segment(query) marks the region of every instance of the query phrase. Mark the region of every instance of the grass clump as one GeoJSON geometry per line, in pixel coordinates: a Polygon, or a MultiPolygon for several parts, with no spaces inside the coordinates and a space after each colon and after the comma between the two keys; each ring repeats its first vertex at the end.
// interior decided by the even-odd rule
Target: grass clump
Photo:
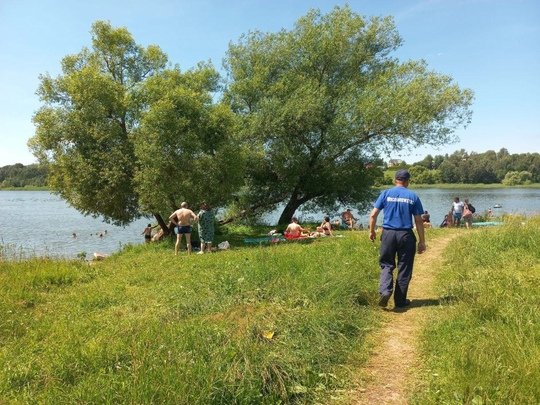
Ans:
{"type": "Polygon", "coordinates": [[[307,245],[291,243],[277,246],[235,249],[217,254],[175,256],[169,243],[132,246],[100,263],[90,266],[80,261],[31,260],[19,262],[0,262],[0,382],[0,398],[13,403],[160,403],[183,404],[260,403],[305,403],[322,402],[350,387],[350,374],[362,356],[365,334],[377,324],[377,249],[368,241],[365,233],[348,232],[344,238],[327,238],[307,245]]]}
{"type": "Polygon", "coordinates": [[[486,229],[456,240],[451,249],[447,250],[447,258],[439,279],[443,297],[447,298],[446,312],[429,325],[423,336],[427,374],[425,385],[415,395],[414,403],[467,404],[540,404],[540,312],[537,305],[540,300],[540,217],[535,217],[524,222],[519,218],[495,229],[486,229]]]}

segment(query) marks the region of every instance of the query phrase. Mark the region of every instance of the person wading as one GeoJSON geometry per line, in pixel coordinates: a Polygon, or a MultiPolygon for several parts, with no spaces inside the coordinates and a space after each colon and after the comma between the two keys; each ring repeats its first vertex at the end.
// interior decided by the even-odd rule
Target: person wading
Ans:
{"type": "Polygon", "coordinates": [[[379,302],[380,307],[386,307],[393,291],[395,307],[407,307],[411,303],[407,298],[408,287],[412,276],[415,252],[423,253],[426,249],[424,229],[421,216],[424,212],[420,199],[416,194],[408,189],[410,174],[407,170],[397,170],[395,177],[395,187],[386,190],[381,193],[375,203],[369,219],[370,225],[369,239],[374,242],[376,235],[375,228],[378,214],[384,209],[383,232],[382,230],[379,262],[381,270],[379,291],[380,295],[379,302]],[[394,290],[393,287],[393,271],[396,267],[396,256],[398,270],[394,290]],[[417,240],[413,231],[413,216],[419,240],[416,247],[417,240]]]}

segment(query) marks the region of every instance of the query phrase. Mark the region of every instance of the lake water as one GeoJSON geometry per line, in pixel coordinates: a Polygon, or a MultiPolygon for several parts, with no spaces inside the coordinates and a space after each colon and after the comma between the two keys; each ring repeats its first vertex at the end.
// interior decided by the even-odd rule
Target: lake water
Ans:
{"type": "Polygon", "coordinates": [[[83,215],[70,206],[57,196],[46,191],[0,191],[0,243],[6,247],[8,252],[17,256],[60,256],[72,258],[81,252],[86,252],[89,259],[96,252],[109,254],[120,249],[122,245],[143,242],[145,238],[141,234],[144,228],[150,221],[146,219],[140,219],[125,227],[114,226],[106,223],[101,219],[83,215]]]}
{"type": "MultiPolygon", "coordinates": [[[[454,198],[458,197],[463,201],[466,197],[476,209],[476,213],[483,214],[491,207],[495,217],[505,214],[520,214],[529,215],[540,214],[540,189],[524,188],[471,189],[440,189],[436,188],[420,189],[410,188],[420,196],[424,209],[430,213],[433,225],[438,226],[449,211],[454,198]],[[499,204],[501,208],[492,208],[499,204]]],[[[329,215],[332,220],[340,218],[340,213],[348,207],[343,207],[336,212],[326,213],[320,212],[314,213],[298,211],[297,215],[301,222],[320,222],[325,215],[329,215]]],[[[354,215],[365,227],[368,223],[369,210],[365,212],[360,212],[351,207],[354,215]]],[[[280,212],[274,212],[264,217],[264,223],[273,224],[277,222],[280,212]]],[[[378,223],[382,223],[382,214],[378,219],[378,223]]]]}
{"type": "MultiPolygon", "coordinates": [[[[17,256],[59,256],[72,258],[85,251],[88,258],[95,252],[109,254],[118,250],[124,245],[142,243],[144,239],[141,233],[147,223],[155,220],[140,219],[125,227],[119,227],[104,223],[101,219],[84,216],[55,195],[45,191],[0,191],[0,245],[17,256]]],[[[432,188],[415,190],[422,200],[425,209],[430,212],[432,222],[436,227],[448,211],[454,197],[469,198],[479,214],[499,203],[503,208],[493,210],[496,217],[506,213],[521,213],[527,215],[540,214],[540,189],[517,188],[448,190],[432,188]]],[[[307,213],[299,211],[298,216],[304,221],[320,221],[325,213],[307,213]]],[[[276,224],[280,211],[267,214],[263,219],[267,224],[276,224]]],[[[359,212],[353,209],[353,214],[366,226],[368,212],[359,212]]],[[[339,218],[339,211],[331,214],[332,219],[339,218]]]]}

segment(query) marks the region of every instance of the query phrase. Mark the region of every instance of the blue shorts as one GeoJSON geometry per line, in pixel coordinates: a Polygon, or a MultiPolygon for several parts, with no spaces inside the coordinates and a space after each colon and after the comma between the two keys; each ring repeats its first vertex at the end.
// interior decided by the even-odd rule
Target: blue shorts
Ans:
{"type": "Polygon", "coordinates": [[[453,217],[455,221],[460,221],[462,217],[462,214],[460,213],[455,213],[454,212],[453,217]]]}
{"type": "Polygon", "coordinates": [[[178,235],[187,234],[191,234],[192,230],[192,227],[190,226],[178,226],[176,227],[175,228],[175,233],[178,235]]]}

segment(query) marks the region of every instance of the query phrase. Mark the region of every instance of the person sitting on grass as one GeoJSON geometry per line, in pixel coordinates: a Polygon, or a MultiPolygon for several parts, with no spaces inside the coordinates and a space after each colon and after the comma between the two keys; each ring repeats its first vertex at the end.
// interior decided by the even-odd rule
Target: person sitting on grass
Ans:
{"type": "Polygon", "coordinates": [[[323,221],[319,227],[317,227],[317,233],[319,233],[321,237],[322,236],[333,236],[331,222],[330,223],[330,218],[329,216],[325,216],[323,221]]]}
{"type": "Polygon", "coordinates": [[[448,227],[449,225],[449,216],[447,213],[444,217],[444,218],[440,225],[440,228],[448,227]]]}
{"type": "Polygon", "coordinates": [[[353,230],[354,226],[355,225],[357,221],[353,214],[350,208],[349,207],[346,211],[342,212],[341,216],[343,225],[342,226],[351,230],[353,230]]]}
{"type": "Polygon", "coordinates": [[[307,237],[309,235],[309,231],[303,228],[299,223],[297,218],[296,217],[292,217],[291,222],[287,227],[284,233],[284,237],[287,239],[298,239],[307,237]]]}
{"type": "Polygon", "coordinates": [[[429,215],[428,211],[423,211],[425,212],[421,215],[422,221],[424,228],[431,228],[432,226],[432,225],[430,221],[430,213],[429,215]]]}

